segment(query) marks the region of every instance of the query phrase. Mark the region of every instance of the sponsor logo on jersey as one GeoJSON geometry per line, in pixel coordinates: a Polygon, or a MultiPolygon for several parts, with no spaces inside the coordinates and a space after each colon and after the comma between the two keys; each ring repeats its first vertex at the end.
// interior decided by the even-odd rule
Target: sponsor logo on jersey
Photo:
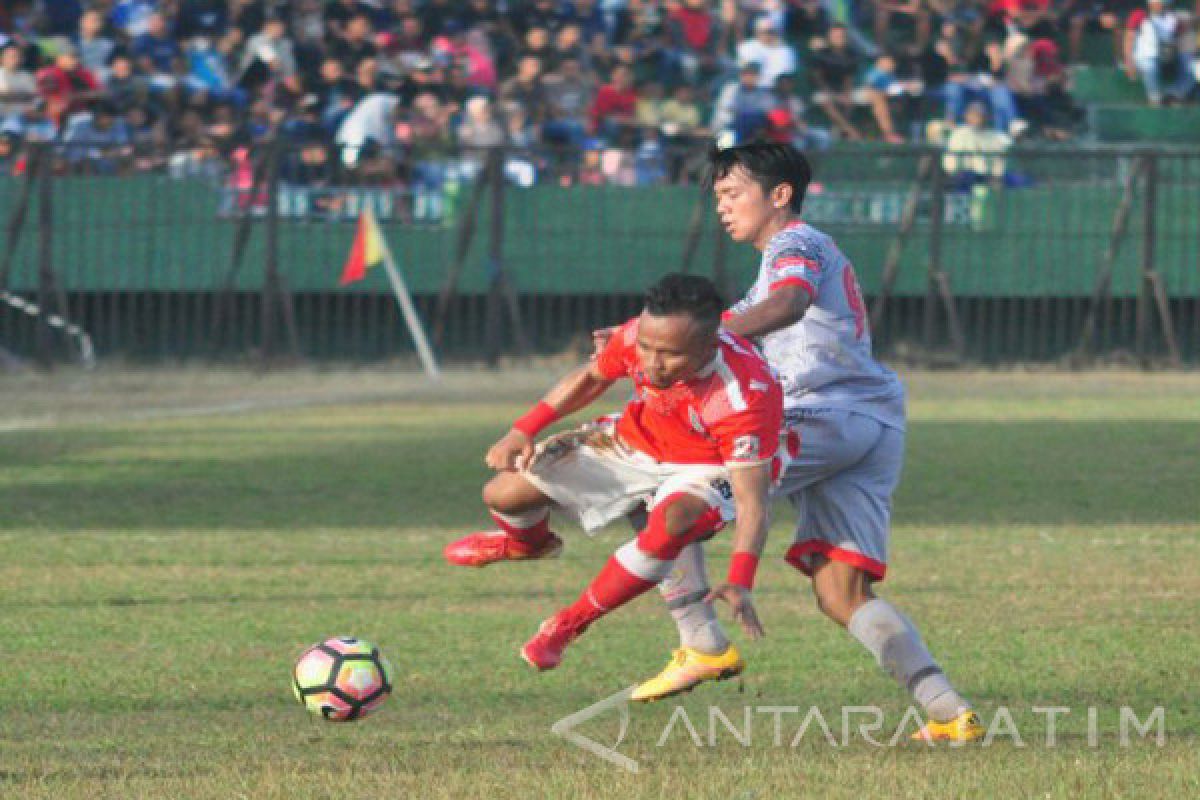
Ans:
{"type": "Polygon", "coordinates": [[[747,435],[738,437],[734,441],[733,454],[733,458],[737,460],[749,460],[758,459],[760,450],[759,439],[756,435],[747,435]]]}

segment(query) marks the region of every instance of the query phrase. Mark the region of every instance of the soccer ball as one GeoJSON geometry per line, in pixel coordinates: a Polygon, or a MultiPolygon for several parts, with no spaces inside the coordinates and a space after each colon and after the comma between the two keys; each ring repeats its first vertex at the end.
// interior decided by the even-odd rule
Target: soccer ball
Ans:
{"type": "Polygon", "coordinates": [[[380,706],[392,690],[392,667],[376,646],[367,641],[350,637],[335,637],[310,647],[298,658],[293,671],[293,690],[296,697],[310,712],[332,721],[351,721],[368,715],[380,706]]]}

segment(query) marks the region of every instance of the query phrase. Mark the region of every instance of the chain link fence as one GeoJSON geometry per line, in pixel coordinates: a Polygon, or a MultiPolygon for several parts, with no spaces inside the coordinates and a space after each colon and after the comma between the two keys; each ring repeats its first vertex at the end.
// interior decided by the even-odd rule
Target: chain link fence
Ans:
{"type": "MultiPolygon", "coordinates": [[[[684,270],[711,275],[732,298],[750,286],[759,254],[725,240],[702,182],[705,151],[692,147],[639,151],[522,150],[338,153],[319,145],[275,144],[231,151],[155,153],[43,144],[23,152],[0,181],[0,214],[6,222],[0,271],[0,354],[11,360],[126,359],[382,360],[408,357],[414,348],[386,278],[374,270],[361,282],[343,288],[338,281],[361,213],[372,210],[441,358],[495,360],[505,353],[550,353],[586,341],[588,330],[636,314],[642,289],[665,272],[684,270]]],[[[934,149],[871,146],[817,151],[804,218],[835,236],[855,266],[869,300],[877,349],[885,356],[935,364],[1086,363],[1126,359],[1148,367],[1197,363],[1200,347],[1200,151],[1157,148],[1017,149],[1002,155],[950,154],[934,149]]]]}

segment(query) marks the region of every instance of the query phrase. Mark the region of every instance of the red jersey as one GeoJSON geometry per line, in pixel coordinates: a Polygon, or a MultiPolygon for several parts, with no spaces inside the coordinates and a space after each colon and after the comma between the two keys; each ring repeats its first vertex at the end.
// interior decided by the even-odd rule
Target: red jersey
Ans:
{"type": "Polygon", "coordinates": [[[39,92],[46,101],[47,115],[57,123],[63,122],[68,114],[82,109],[87,96],[100,90],[100,84],[94,75],[86,68],[80,66],[68,72],[54,64],[39,70],[36,77],[39,92]]]}
{"type": "Polygon", "coordinates": [[[631,89],[623,91],[619,90],[609,83],[598,89],[590,111],[591,122],[594,130],[610,116],[631,116],[635,113],[637,100],[637,93],[631,89]]]}
{"type": "Polygon", "coordinates": [[[767,462],[774,456],[778,446],[782,422],[782,390],[766,362],[747,340],[725,331],[720,331],[718,351],[712,362],[687,381],[680,381],[667,388],[659,388],[647,382],[636,351],[637,317],[620,326],[596,359],[597,370],[610,381],[629,376],[634,382],[635,394],[622,413],[615,432],[624,443],[660,462],[680,464],[724,464],[730,466],[746,466],[767,462]]]}

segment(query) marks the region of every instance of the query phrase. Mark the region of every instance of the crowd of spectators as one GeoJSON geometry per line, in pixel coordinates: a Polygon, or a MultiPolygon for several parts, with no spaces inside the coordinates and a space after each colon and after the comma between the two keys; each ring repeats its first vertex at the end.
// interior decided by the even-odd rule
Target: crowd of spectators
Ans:
{"type": "Polygon", "coordinates": [[[252,145],[275,137],[296,144],[284,166],[286,177],[297,182],[339,170],[387,181],[403,171],[401,153],[483,149],[495,145],[578,154],[561,181],[642,183],[676,179],[682,167],[669,153],[702,140],[735,141],[763,138],[819,149],[836,140],[925,141],[984,124],[1006,141],[1019,135],[1063,139],[1076,135],[1082,115],[1071,98],[1066,64],[1077,58],[1087,28],[1113,31],[1113,63],[1144,83],[1151,104],[1195,101],[1195,33],[1190,16],[1158,0],[991,0],[338,0],[4,0],[0,16],[0,163],[19,170],[22,141],[66,142],[67,161],[81,169],[168,168],[184,175],[246,167],[252,145]]]}

